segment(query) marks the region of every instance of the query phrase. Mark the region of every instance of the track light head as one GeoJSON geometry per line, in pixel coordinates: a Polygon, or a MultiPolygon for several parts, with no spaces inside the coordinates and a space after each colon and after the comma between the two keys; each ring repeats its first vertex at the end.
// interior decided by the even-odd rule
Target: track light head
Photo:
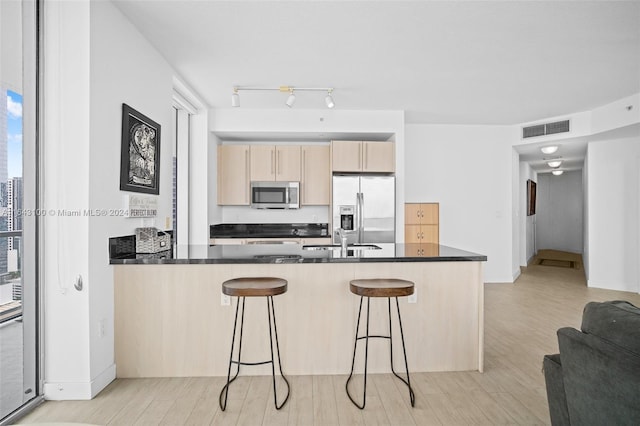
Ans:
{"type": "Polygon", "coordinates": [[[286,105],[290,108],[294,105],[296,98],[295,94],[294,93],[292,89],[286,101],[286,105]]]}
{"type": "Polygon", "coordinates": [[[328,93],[325,98],[325,102],[327,107],[331,109],[335,107],[335,104],[331,95],[332,91],[333,90],[329,90],[328,93]]]}
{"type": "Polygon", "coordinates": [[[238,107],[240,106],[240,102],[239,95],[237,89],[238,88],[234,88],[234,94],[233,92],[231,101],[232,107],[238,107]]]}

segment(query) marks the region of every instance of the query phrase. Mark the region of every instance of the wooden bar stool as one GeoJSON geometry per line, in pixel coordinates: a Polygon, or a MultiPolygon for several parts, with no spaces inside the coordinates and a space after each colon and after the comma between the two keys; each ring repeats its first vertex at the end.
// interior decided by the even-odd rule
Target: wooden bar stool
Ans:
{"type": "Polygon", "coordinates": [[[223,412],[226,409],[229,385],[236,379],[240,371],[240,365],[256,365],[271,364],[273,382],[274,402],[276,409],[281,409],[288,400],[290,392],[290,385],[282,371],[275,314],[273,301],[273,297],[287,292],[287,281],[281,278],[263,277],[248,277],[228,280],[222,283],[222,291],[225,295],[237,297],[236,309],[226,385],[222,389],[218,401],[223,412]],[[241,362],[242,338],[246,297],[266,297],[268,317],[271,359],[259,362],[241,362]],[[283,378],[287,388],[287,393],[283,402],[279,406],[276,390],[275,365],[273,348],[274,335],[279,368],[281,377],[283,378]],[[240,321],[240,332],[237,359],[233,359],[236,332],[240,299],[242,299],[242,311],[240,321]],[[232,378],[231,371],[232,364],[236,364],[238,369],[232,378]]]}
{"type": "Polygon", "coordinates": [[[415,407],[415,395],[411,386],[401,318],[398,297],[408,296],[414,294],[414,283],[410,281],[398,279],[389,278],[387,279],[358,279],[350,281],[350,291],[354,294],[361,296],[360,301],[355,337],[351,371],[346,383],[345,388],[348,396],[352,403],[361,409],[364,409],[366,402],[367,370],[367,365],[369,338],[380,338],[389,339],[390,345],[391,365],[391,369],[394,375],[408,386],[411,406],[415,407]],[[388,304],[389,335],[370,335],[369,330],[370,297],[387,297],[388,304]],[[358,404],[351,395],[348,387],[353,375],[357,345],[358,340],[365,339],[364,389],[362,405],[358,404]],[[391,316],[391,298],[395,298],[406,372],[407,376],[406,380],[395,372],[393,361],[393,346],[391,316]],[[359,330],[363,299],[367,297],[366,334],[359,337],[359,330]]]}

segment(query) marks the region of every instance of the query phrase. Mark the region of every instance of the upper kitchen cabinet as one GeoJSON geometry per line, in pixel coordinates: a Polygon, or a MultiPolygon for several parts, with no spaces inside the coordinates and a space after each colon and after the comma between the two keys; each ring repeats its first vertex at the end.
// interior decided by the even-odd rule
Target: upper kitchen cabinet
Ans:
{"type": "Polygon", "coordinates": [[[250,145],[250,181],[301,181],[301,150],[299,146],[250,145]]]}
{"type": "Polygon", "coordinates": [[[330,186],[331,180],[330,157],[330,145],[310,145],[301,147],[302,153],[301,205],[330,205],[330,186]]]}
{"type": "Polygon", "coordinates": [[[217,203],[220,205],[250,205],[249,186],[249,158],[250,150],[248,145],[218,145],[218,169],[217,173],[218,177],[218,194],[217,203]]]}
{"type": "Polygon", "coordinates": [[[332,141],[331,145],[332,153],[332,170],[335,172],[368,172],[391,173],[395,172],[395,144],[391,142],[355,141],[332,141]]]}

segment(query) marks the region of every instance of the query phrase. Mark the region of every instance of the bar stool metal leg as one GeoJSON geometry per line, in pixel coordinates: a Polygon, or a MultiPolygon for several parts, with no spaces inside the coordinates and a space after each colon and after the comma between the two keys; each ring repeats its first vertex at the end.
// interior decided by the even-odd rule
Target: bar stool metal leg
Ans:
{"type": "Polygon", "coordinates": [[[277,410],[281,409],[286,403],[290,395],[290,385],[287,379],[283,373],[282,368],[279,347],[276,319],[272,295],[267,297],[267,309],[269,320],[269,334],[270,340],[271,360],[272,374],[274,398],[274,403],[277,410]],[[277,401],[275,367],[273,348],[273,340],[271,326],[273,320],[273,333],[275,336],[276,349],[280,374],[284,381],[287,387],[287,393],[283,402],[279,406],[277,401]]]}
{"type": "Polygon", "coordinates": [[[238,354],[238,360],[237,362],[233,360],[233,352],[235,344],[235,338],[238,319],[238,313],[240,305],[240,297],[237,298],[236,308],[232,338],[229,362],[228,370],[227,381],[219,396],[219,403],[222,411],[225,411],[227,403],[229,386],[238,376],[240,368],[243,327],[245,307],[245,297],[242,297],[242,311],[240,323],[240,332],[238,354]],[[231,379],[231,367],[234,362],[237,366],[237,370],[231,379]],[[224,395],[224,402],[223,399],[223,393],[224,395]]]}
{"type": "Polygon", "coordinates": [[[410,377],[404,339],[403,329],[399,306],[398,298],[395,296],[399,325],[405,364],[405,369],[407,376],[406,380],[395,371],[393,359],[393,343],[391,313],[391,298],[388,298],[388,312],[389,332],[389,336],[379,335],[370,335],[369,330],[370,297],[367,297],[366,334],[363,336],[358,337],[360,324],[362,308],[362,304],[364,296],[361,297],[358,314],[354,343],[354,347],[351,370],[350,374],[345,385],[347,395],[354,405],[361,409],[365,409],[366,401],[367,371],[368,357],[368,348],[369,338],[382,338],[389,339],[390,345],[390,360],[392,373],[404,383],[406,384],[409,390],[409,394],[412,408],[415,406],[415,395],[410,383],[410,377]],[[352,378],[354,369],[357,346],[359,340],[365,339],[364,385],[363,396],[363,401],[361,405],[357,403],[349,391],[349,384],[352,378]]]}
{"type": "Polygon", "coordinates": [[[391,312],[391,298],[388,298],[389,331],[390,347],[390,351],[391,369],[394,375],[407,385],[409,392],[411,404],[413,408],[415,405],[415,395],[410,383],[410,376],[408,366],[405,344],[404,340],[403,329],[399,306],[398,298],[395,296],[400,332],[403,352],[407,377],[406,380],[397,373],[394,368],[393,357],[393,340],[392,335],[391,312]]]}
{"type": "Polygon", "coordinates": [[[354,343],[354,347],[351,370],[350,374],[345,385],[346,393],[353,404],[360,409],[364,409],[366,402],[367,372],[368,350],[369,337],[376,337],[374,336],[369,336],[369,322],[370,302],[370,298],[367,297],[366,335],[358,338],[362,307],[363,296],[361,296],[359,307],[357,323],[354,343]],[[363,395],[363,401],[361,405],[357,403],[350,393],[348,387],[353,375],[358,340],[365,339],[365,353],[363,395]]]}

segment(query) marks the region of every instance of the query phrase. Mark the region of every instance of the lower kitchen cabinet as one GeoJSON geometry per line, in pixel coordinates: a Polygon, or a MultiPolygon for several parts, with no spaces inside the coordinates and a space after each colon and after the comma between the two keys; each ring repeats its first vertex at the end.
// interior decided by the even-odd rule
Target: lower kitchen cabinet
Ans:
{"type": "Polygon", "coordinates": [[[407,203],[405,206],[405,244],[411,245],[406,249],[414,251],[413,255],[418,256],[431,256],[438,255],[438,253],[431,253],[434,249],[433,245],[439,245],[439,203],[407,203]]]}

